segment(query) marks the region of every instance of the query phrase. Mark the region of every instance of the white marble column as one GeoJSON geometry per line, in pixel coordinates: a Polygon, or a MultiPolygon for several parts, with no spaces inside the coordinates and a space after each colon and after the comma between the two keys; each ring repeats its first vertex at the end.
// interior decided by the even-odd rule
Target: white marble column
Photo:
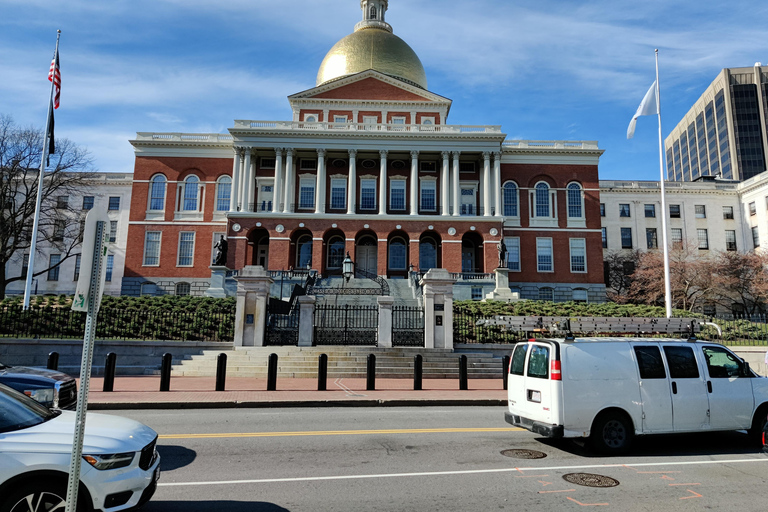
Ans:
{"type": "Polygon", "coordinates": [[[419,189],[418,174],[418,161],[419,151],[411,151],[410,197],[410,215],[418,215],[419,211],[419,198],[418,193],[419,189]]]}
{"type": "Polygon", "coordinates": [[[442,151],[442,159],[441,188],[440,202],[441,206],[441,213],[444,217],[450,215],[450,153],[447,151],[442,151]]]}
{"type": "Polygon", "coordinates": [[[325,213],[326,191],[326,159],[325,161],[326,153],[326,149],[317,149],[318,158],[316,187],[315,190],[316,194],[315,201],[315,213],[318,214],[325,213]]]}
{"type": "Polygon", "coordinates": [[[230,206],[229,211],[234,212],[238,211],[240,192],[241,173],[242,159],[241,148],[235,146],[234,151],[234,157],[232,179],[232,186],[230,194],[230,206]]]}
{"type": "Polygon", "coordinates": [[[285,190],[283,213],[293,213],[293,205],[295,185],[294,163],[293,158],[293,148],[286,148],[285,167],[286,171],[285,190]]]}
{"type": "Polygon", "coordinates": [[[253,208],[252,189],[254,185],[254,178],[252,160],[252,148],[246,146],[245,151],[245,158],[243,190],[243,205],[242,210],[245,211],[252,212],[253,208]]]}
{"type": "Polygon", "coordinates": [[[282,148],[275,148],[275,169],[273,191],[273,198],[272,213],[281,213],[281,208],[283,185],[282,181],[283,179],[283,152],[282,148]]]}
{"type": "Polygon", "coordinates": [[[503,216],[502,205],[502,201],[501,201],[503,190],[502,192],[500,174],[501,160],[502,152],[494,152],[494,167],[493,186],[496,192],[495,197],[495,216],[499,217],[503,216]]]}
{"type": "Polygon", "coordinates": [[[484,208],[483,216],[491,216],[492,204],[492,200],[494,193],[493,187],[491,187],[491,174],[490,159],[491,155],[490,152],[483,152],[483,173],[482,177],[483,197],[483,210],[484,208]]]}
{"type": "Polygon", "coordinates": [[[388,190],[387,167],[387,160],[388,150],[380,150],[380,174],[379,197],[379,215],[387,215],[387,194],[388,190]]]}
{"type": "Polygon", "coordinates": [[[356,160],[357,150],[352,149],[348,151],[349,153],[349,171],[347,197],[348,208],[347,213],[350,214],[354,214],[356,210],[355,208],[356,200],[356,186],[357,182],[356,169],[356,160]]]}
{"type": "Polygon", "coordinates": [[[452,152],[453,160],[452,188],[453,202],[453,216],[459,216],[460,214],[460,161],[459,163],[460,152],[452,152]]]}

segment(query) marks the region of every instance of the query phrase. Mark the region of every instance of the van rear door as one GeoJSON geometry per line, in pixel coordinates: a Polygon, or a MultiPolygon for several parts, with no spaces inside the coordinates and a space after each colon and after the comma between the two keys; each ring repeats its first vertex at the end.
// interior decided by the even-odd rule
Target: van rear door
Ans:
{"type": "Polygon", "coordinates": [[[538,341],[529,341],[522,380],[517,382],[515,394],[516,400],[515,409],[519,415],[541,423],[552,425],[561,423],[559,402],[562,395],[560,365],[558,346],[556,342],[538,341]]]}

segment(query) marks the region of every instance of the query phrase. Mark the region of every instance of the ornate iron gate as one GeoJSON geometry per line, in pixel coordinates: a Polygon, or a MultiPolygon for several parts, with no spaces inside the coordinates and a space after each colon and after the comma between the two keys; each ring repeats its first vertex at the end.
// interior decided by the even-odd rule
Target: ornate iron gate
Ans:
{"type": "Polygon", "coordinates": [[[298,345],[298,339],[300,315],[299,305],[295,304],[285,315],[283,312],[270,312],[283,308],[278,308],[267,306],[265,328],[265,345],[268,346],[298,345]]]}
{"type": "Polygon", "coordinates": [[[392,342],[393,346],[425,347],[424,332],[425,326],[424,309],[419,307],[395,306],[392,311],[392,342]]]}
{"type": "Polygon", "coordinates": [[[378,306],[352,306],[348,305],[338,306],[324,304],[326,305],[316,305],[314,313],[314,345],[368,345],[377,346],[378,316],[378,306]]]}

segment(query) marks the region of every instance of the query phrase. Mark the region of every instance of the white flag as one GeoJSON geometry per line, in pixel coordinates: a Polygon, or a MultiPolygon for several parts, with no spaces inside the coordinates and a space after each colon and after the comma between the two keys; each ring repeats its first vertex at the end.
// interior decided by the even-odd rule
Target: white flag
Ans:
{"type": "Polygon", "coordinates": [[[656,82],[654,82],[647,92],[639,106],[629,125],[627,132],[627,139],[631,139],[634,135],[637,118],[640,116],[651,115],[655,115],[659,114],[659,111],[657,103],[656,82]]]}

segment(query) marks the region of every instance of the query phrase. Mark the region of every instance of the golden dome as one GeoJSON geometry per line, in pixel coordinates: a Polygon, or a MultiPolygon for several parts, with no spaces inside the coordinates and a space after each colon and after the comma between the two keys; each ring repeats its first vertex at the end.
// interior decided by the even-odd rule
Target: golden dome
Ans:
{"type": "Polygon", "coordinates": [[[403,40],[387,30],[373,26],[369,26],[358,30],[340,40],[326,55],[320,67],[317,77],[317,86],[327,82],[350,75],[372,69],[387,75],[395,77],[427,90],[427,82],[425,70],[420,60],[414,51],[403,40]]]}

